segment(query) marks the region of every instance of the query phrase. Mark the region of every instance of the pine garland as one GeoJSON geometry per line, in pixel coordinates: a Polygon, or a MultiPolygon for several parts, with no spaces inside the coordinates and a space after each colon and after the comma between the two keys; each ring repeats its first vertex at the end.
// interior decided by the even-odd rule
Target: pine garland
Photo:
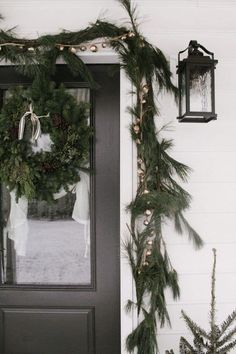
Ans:
{"type": "Polygon", "coordinates": [[[90,85],[93,89],[97,87],[90,72],[79,56],[73,48],[80,50],[91,41],[101,38],[105,38],[107,43],[119,54],[121,65],[133,86],[136,103],[129,110],[134,122],[130,128],[132,138],[137,148],[138,157],[137,166],[139,183],[136,196],[128,207],[131,217],[131,221],[129,227],[130,237],[125,246],[131,267],[136,289],[136,302],[128,301],[127,310],[136,307],[139,318],[139,323],[137,327],[127,338],[127,352],[133,352],[136,348],[138,354],[154,354],[158,352],[157,339],[156,334],[158,321],[163,325],[170,322],[165,299],[165,290],[170,287],[174,299],[178,298],[180,292],[177,273],[171,263],[162,231],[162,225],[168,219],[172,220],[178,233],[187,232],[190,239],[197,248],[202,246],[202,240],[185,219],[183,212],[189,208],[191,197],[180,185],[175,178],[186,182],[190,171],[188,167],[172,158],[168,153],[172,146],[172,141],[161,138],[156,128],[155,121],[158,111],[156,104],[156,92],[171,92],[176,98],[177,94],[177,88],[172,84],[169,64],[161,50],[148,42],[140,32],[137,24],[136,9],[132,7],[129,0],[120,0],[130,19],[130,28],[115,25],[106,21],[99,21],[83,30],[75,32],[62,32],[56,35],[46,35],[34,40],[19,39],[10,32],[0,31],[0,59],[6,59],[16,65],[16,69],[29,76],[41,75],[42,71],[51,76],[55,71],[57,59],[61,57],[75,75],[80,74],[90,85]]]}

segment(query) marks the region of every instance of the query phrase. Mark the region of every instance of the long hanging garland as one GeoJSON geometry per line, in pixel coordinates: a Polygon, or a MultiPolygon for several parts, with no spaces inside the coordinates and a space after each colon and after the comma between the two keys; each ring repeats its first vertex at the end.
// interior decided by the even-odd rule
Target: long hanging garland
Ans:
{"type": "Polygon", "coordinates": [[[136,348],[138,354],[156,354],[158,350],[156,333],[158,321],[162,327],[166,323],[170,324],[165,297],[165,290],[170,287],[174,299],[178,298],[180,293],[177,274],[170,261],[162,232],[162,225],[168,219],[173,221],[177,232],[181,234],[186,231],[190,239],[197,248],[202,246],[202,240],[185,219],[183,212],[189,208],[191,197],[176,180],[176,177],[185,182],[188,176],[189,168],[171,157],[168,152],[172,146],[172,141],[161,138],[155,124],[155,119],[158,114],[154,93],[166,91],[177,95],[176,87],[171,83],[171,74],[168,62],[161,50],[149,43],[140,32],[137,25],[136,10],[131,5],[129,0],[119,0],[129,15],[130,21],[130,28],[99,20],[94,24],[82,30],[75,32],[62,32],[56,35],[46,35],[34,40],[20,39],[7,31],[0,31],[0,59],[7,60],[16,65],[16,69],[28,76],[43,75],[52,75],[55,71],[57,59],[62,58],[75,76],[80,74],[90,85],[94,89],[96,85],[91,74],[79,55],[80,51],[90,50],[96,53],[100,44],[104,47],[109,45],[119,54],[121,66],[125,71],[133,86],[136,99],[134,106],[129,108],[134,122],[130,128],[132,137],[137,148],[138,158],[137,162],[138,180],[138,187],[136,196],[128,208],[131,215],[131,221],[129,226],[130,238],[125,245],[131,267],[136,289],[136,300],[127,302],[127,310],[136,307],[140,323],[128,337],[126,343],[128,352],[133,352],[136,348]]]}

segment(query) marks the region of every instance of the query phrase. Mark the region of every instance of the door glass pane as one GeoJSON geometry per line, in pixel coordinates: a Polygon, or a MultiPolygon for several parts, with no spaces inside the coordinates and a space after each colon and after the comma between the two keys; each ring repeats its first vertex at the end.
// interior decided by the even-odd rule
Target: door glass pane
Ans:
{"type": "MultiPolygon", "coordinates": [[[[3,227],[1,236],[3,249],[2,258],[2,283],[9,284],[33,284],[56,285],[87,285],[91,283],[90,233],[90,176],[85,172],[80,173],[81,181],[76,185],[71,187],[70,193],[63,191],[55,196],[56,200],[55,204],[50,204],[44,201],[40,201],[34,200],[28,203],[28,216],[26,221],[17,226],[17,231],[14,235],[14,240],[10,239],[12,233],[9,232],[9,216],[10,210],[15,203],[6,187],[2,186],[2,203],[1,207],[2,211],[1,215],[3,227]]],[[[74,88],[68,90],[80,101],[90,101],[90,94],[89,89],[83,88],[74,88]]],[[[22,210],[24,207],[24,203],[22,203],[22,210]]]]}

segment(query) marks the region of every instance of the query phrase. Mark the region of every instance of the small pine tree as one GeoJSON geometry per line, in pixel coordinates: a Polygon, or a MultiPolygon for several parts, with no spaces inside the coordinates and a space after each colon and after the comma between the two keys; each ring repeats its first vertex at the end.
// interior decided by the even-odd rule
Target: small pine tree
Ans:
{"type": "MultiPolygon", "coordinates": [[[[192,333],[194,338],[193,341],[193,346],[183,337],[180,338],[180,344],[179,348],[180,354],[226,354],[233,349],[236,345],[236,339],[232,339],[236,334],[236,327],[230,329],[230,328],[236,319],[236,310],[232,312],[222,324],[220,327],[216,323],[216,307],[215,288],[216,258],[216,251],[217,250],[213,249],[214,260],[213,265],[211,285],[211,296],[210,319],[209,323],[210,327],[210,331],[208,332],[203,329],[190,319],[183,310],[182,315],[185,321],[187,326],[192,333]]],[[[175,354],[172,350],[170,351],[166,351],[166,354],[175,354]]]]}

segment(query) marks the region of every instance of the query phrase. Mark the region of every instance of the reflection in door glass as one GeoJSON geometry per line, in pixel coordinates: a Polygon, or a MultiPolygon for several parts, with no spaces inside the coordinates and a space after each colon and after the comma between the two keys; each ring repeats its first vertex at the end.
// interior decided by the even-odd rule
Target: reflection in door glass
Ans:
{"type": "MultiPolygon", "coordinates": [[[[56,200],[54,204],[48,204],[47,202],[34,200],[25,205],[23,199],[21,207],[28,217],[18,226],[17,236],[14,240],[10,239],[8,230],[10,226],[8,220],[9,214],[12,209],[14,202],[6,188],[2,186],[1,201],[3,202],[1,207],[2,211],[1,215],[3,227],[1,235],[3,248],[2,259],[2,268],[1,273],[2,283],[9,284],[81,285],[91,284],[90,234],[90,176],[85,172],[80,172],[81,181],[78,184],[71,187],[69,192],[61,191],[55,195],[56,200]]],[[[85,101],[89,102],[89,90],[84,88],[68,89],[79,101],[85,101]]]]}

